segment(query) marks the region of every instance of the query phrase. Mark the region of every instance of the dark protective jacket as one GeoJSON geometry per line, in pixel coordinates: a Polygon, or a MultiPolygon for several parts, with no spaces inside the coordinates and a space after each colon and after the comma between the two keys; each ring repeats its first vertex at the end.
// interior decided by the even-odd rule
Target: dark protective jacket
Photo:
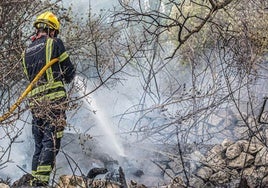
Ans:
{"type": "Polygon", "coordinates": [[[52,101],[66,97],[66,92],[64,88],[64,83],[70,83],[75,75],[75,69],[69,58],[62,41],[57,38],[52,38],[45,36],[43,36],[38,39],[34,40],[25,51],[23,58],[23,63],[24,71],[28,78],[30,82],[32,81],[39,72],[47,63],[54,58],[59,58],[59,62],[56,63],[46,70],[46,72],[40,79],[28,95],[28,97],[33,98],[37,100],[47,99],[52,101]]]}

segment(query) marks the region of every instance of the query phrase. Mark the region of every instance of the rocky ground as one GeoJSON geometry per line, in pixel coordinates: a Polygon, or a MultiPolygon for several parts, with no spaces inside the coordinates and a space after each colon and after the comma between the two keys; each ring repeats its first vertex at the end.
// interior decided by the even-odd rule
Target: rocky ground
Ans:
{"type": "MultiPolygon", "coordinates": [[[[268,187],[268,166],[267,131],[265,127],[255,124],[249,117],[248,124],[242,124],[238,120],[236,125],[232,124],[232,128],[226,124],[226,131],[232,130],[234,140],[230,139],[230,135],[220,143],[198,146],[192,144],[186,145],[181,145],[183,151],[183,162],[178,152],[172,149],[172,146],[166,147],[171,149],[155,151],[147,150],[153,158],[146,159],[146,152],[142,151],[143,155],[139,158],[129,155],[119,160],[116,160],[99,148],[97,142],[88,135],[82,135],[66,134],[62,143],[62,151],[57,158],[57,166],[60,167],[55,173],[54,182],[54,187],[74,188],[75,187],[89,187],[142,188],[148,187],[153,188],[173,188],[192,187],[196,188],[200,187],[219,187],[236,188],[259,187],[261,188],[268,187]],[[93,177],[89,176],[89,171],[97,167],[108,170],[93,177]]],[[[18,184],[18,181],[13,183],[9,182],[1,181],[0,188],[17,187],[22,187],[23,183],[18,184]]]]}
{"type": "MultiPolygon", "coordinates": [[[[121,167],[117,170],[120,173],[111,175],[109,180],[106,175],[106,178],[102,179],[97,178],[93,181],[92,177],[86,179],[81,176],[65,175],[60,176],[58,183],[54,187],[63,187],[67,188],[76,187],[115,187],[122,188],[126,187],[131,188],[139,188],[154,187],[165,188],[196,187],[251,187],[268,187],[268,151],[264,144],[254,137],[250,140],[245,140],[231,141],[226,139],[220,144],[215,145],[204,155],[197,151],[190,154],[195,156],[195,159],[198,163],[194,172],[188,179],[188,185],[183,174],[183,166],[178,157],[176,162],[175,159],[169,161],[165,168],[165,175],[169,174],[170,183],[165,185],[151,186],[153,185],[145,185],[134,180],[130,180],[126,178],[123,170],[121,167]],[[175,178],[171,178],[176,170],[180,171],[175,178]]],[[[23,187],[21,183],[16,182],[10,187],[23,187]]],[[[10,186],[1,183],[0,188],[7,188],[10,186]]],[[[140,175],[142,175],[143,171],[139,171],[140,175]]],[[[102,173],[106,173],[108,171],[102,171],[102,173]]]]}

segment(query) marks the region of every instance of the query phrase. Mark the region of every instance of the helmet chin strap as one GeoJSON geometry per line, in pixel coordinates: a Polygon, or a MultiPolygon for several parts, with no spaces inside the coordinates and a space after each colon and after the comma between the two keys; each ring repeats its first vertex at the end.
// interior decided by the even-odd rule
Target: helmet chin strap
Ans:
{"type": "Polygon", "coordinates": [[[58,35],[58,31],[56,30],[55,30],[54,35],[55,39],[58,35]]]}
{"type": "Polygon", "coordinates": [[[49,37],[54,38],[56,38],[58,33],[57,30],[52,29],[48,28],[48,33],[49,37]]]}

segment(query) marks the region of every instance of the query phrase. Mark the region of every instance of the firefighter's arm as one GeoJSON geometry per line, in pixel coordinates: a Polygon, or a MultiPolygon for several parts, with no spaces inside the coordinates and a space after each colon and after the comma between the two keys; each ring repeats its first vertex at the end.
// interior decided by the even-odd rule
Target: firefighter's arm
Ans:
{"type": "Polygon", "coordinates": [[[70,83],[73,79],[75,76],[75,68],[71,61],[70,60],[69,56],[66,51],[62,41],[59,39],[57,39],[58,50],[59,56],[59,62],[62,73],[62,75],[66,83],[70,83]]]}
{"type": "Polygon", "coordinates": [[[67,58],[62,62],[60,64],[63,76],[66,83],[70,83],[73,79],[75,76],[75,70],[74,66],[70,60],[69,56],[68,58],[67,58]]]}

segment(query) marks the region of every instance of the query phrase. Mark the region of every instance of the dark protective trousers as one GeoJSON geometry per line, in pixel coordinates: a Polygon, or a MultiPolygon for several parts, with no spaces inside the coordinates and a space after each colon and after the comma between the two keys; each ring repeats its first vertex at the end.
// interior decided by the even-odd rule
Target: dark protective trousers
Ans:
{"type": "Polygon", "coordinates": [[[57,127],[44,120],[40,118],[34,117],[34,115],[33,114],[32,131],[35,142],[35,150],[32,161],[32,175],[37,179],[43,182],[48,182],[50,174],[55,164],[56,155],[58,154],[63,130],[57,130],[57,127]]]}
{"type": "Polygon", "coordinates": [[[36,171],[38,166],[41,165],[49,165],[53,168],[55,160],[55,158],[59,151],[61,138],[57,138],[57,132],[56,127],[41,119],[34,117],[33,119],[33,123],[32,130],[34,138],[35,144],[35,151],[33,156],[32,167],[32,171],[36,171]]]}

